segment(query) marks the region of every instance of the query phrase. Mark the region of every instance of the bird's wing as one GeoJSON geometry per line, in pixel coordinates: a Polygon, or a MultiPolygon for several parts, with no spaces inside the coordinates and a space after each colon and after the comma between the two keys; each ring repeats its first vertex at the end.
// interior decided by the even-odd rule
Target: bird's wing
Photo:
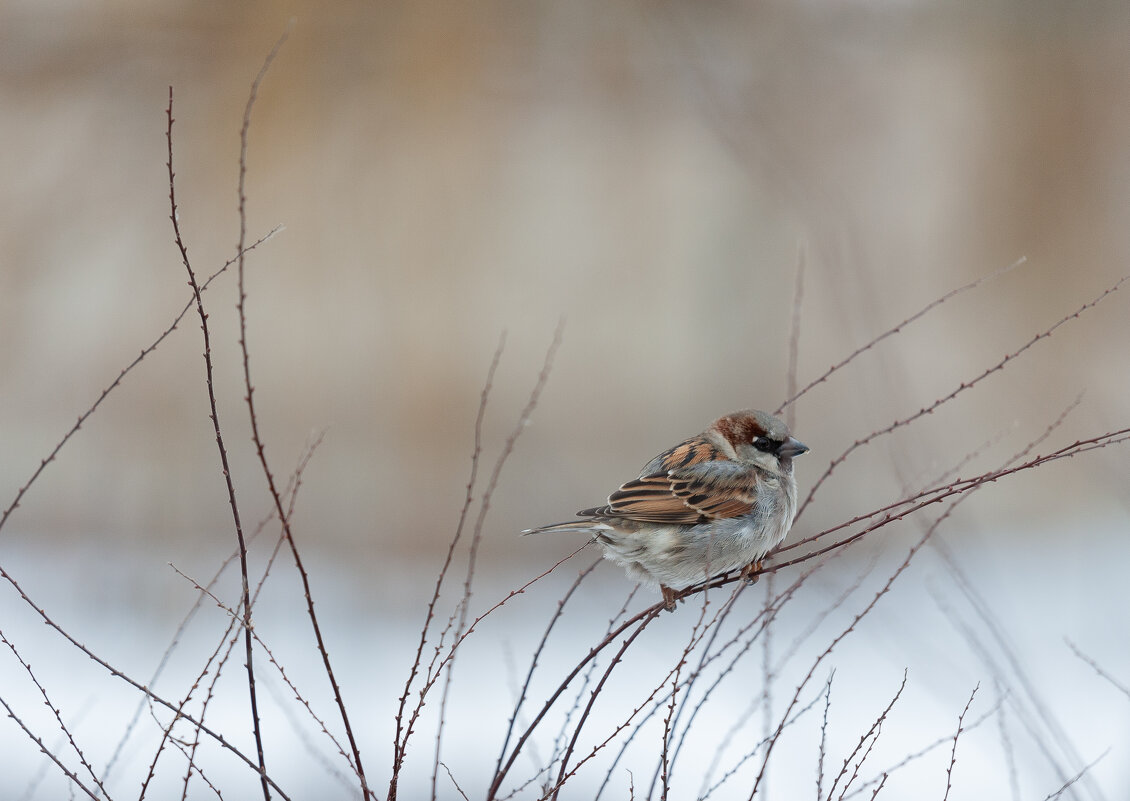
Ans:
{"type": "Polygon", "coordinates": [[[755,506],[759,479],[757,468],[731,460],[706,438],[701,436],[679,444],[649,462],[640,477],[624,484],[609,496],[607,505],[578,512],[581,517],[618,517],[641,522],[676,524],[692,524],[717,519],[736,517],[749,513],[755,506]]]}

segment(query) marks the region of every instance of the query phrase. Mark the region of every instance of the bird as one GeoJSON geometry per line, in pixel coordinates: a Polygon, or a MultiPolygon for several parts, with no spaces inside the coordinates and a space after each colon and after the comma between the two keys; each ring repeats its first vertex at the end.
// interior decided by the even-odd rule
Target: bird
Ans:
{"type": "Polygon", "coordinates": [[[523,535],[563,532],[585,533],[602,546],[605,559],[624,567],[630,577],[651,585],[658,584],[667,610],[674,610],[678,591],[708,579],[740,568],[751,582],[761,571],[763,557],[785,539],[797,512],[797,486],[793,472],[793,459],[810,449],[791,435],[786,423],[764,411],[749,408],[719,417],[702,433],[681,442],[648,461],[637,477],[623,484],[608,496],[606,504],[577,512],[578,520],[524,530],[523,535]]]}

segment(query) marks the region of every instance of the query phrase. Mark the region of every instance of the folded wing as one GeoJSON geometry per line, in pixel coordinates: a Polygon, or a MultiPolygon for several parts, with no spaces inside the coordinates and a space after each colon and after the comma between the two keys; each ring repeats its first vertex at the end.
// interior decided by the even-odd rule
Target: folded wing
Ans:
{"type": "Polygon", "coordinates": [[[704,437],[696,437],[678,445],[649,462],[640,477],[624,484],[609,496],[607,505],[577,512],[581,517],[617,517],[643,522],[675,524],[692,524],[748,514],[755,507],[759,478],[757,469],[729,459],[704,437]]]}

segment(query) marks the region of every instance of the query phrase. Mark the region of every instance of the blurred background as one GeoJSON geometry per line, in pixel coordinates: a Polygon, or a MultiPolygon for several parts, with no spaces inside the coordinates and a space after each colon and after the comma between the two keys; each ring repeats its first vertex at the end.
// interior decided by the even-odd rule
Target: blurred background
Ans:
{"type": "MultiPolygon", "coordinates": [[[[168,221],[165,110],[171,86],[180,226],[198,274],[210,274],[236,252],[239,128],[250,85],[276,39],[294,24],[253,108],[247,178],[248,240],[286,226],[248,258],[248,334],[260,424],[277,478],[289,475],[310,439],[325,431],[300,491],[294,526],[328,617],[336,622],[342,671],[373,715],[373,749],[385,748],[392,696],[374,675],[403,680],[414,632],[465,495],[479,395],[500,336],[507,336],[484,424],[484,471],[489,471],[532,389],[559,320],[565,329],[547,386],[503,473],[482,537],[482,603],[549,566],[579,542],[516,540],[516,532],[594,505],[656,453],[736,408],[775,408],[784,400],[798,264],[804,262],[797,377],[801,384],[950,290],[1026,258],[1026,263],[948,302],[802,398],[794,431],[813,451],[797,464],[802,492],[853,441],[944,396],[1114,284],[1130,264],[1130,10],[1122,2],[977,3],[214,2],[158,4],[115,3],[4,2],[0,12],[0,506],[8,502],[97,394],[169,324],[191,296],[168,221]]],[[[36,482],[0,535],[0,561],[91,644],[108,648],[140,675],[150,670],[194,594],[165,564],[206,579],[234,544],[208,413],[199,328],[194,314],[130,375],[36,482]]],[[[1130,457],[1115,447],[1003,482],[977,495],[947,527],[948,545],[1007,628],[1080,758],[1061,757],[1071,774],[1111,747],[1077,797],[1120,798],[1130,792],[1130,703],[1064,646],[1064,636],[1130,682],[1130,605],[1125,588],[1130,457]]],[[[1042,451],[1127,425],[1129,308],[1126,288],[911,429],[876,442],[835,473],[797,529],[805,535],[885,503],[977,454],[963,474],[990,469],[1035,439],[1080,395],[1082,399],[1042,451]]],[[[945,564],[927,552],[900,598],[858,634],[861,677],[879,649],[897,675],[906,665],[951,721],[986,665],[935,602],[956,586],[945,564]]],[[[242,396],[234,275],[207,290],[220,408],[245,521],[257,521],[271,508],[255,463],[242,396]]],[[[846,576],[871,559],[901,561],[915,529],[892,530],[844,560],[846,576]]],[[[32,743],[9,725],[11,788],[28,788],[32,743]]],[[[94,701],[61,651],[58,668],[75,711],[94,701]]],[[[309,649],[303,611],[260,618],[309,649]]],[[[542,626],[555,589],[530,614],[514,613],[512,637],[542,626]]],[[[622,598],[624,577],[602,566],[592,598],[622,598]]],[[[3,616],[41,636],[14,592],[5,589],[3,616]]],[[[957,798],[1007,779],[991,760],[957,798]]],[[[1051,771],[1021,788],[1040,798],[1062,784],[1051,771]]],[[[279,580],[282,610],[299,594],[289,574],[279,580]]],[[[454,735],[452,749],[473,764],[475,746],[454,735]]],[[[832,580],[812,602],[816,608],[843,589],[832,580]]]]}

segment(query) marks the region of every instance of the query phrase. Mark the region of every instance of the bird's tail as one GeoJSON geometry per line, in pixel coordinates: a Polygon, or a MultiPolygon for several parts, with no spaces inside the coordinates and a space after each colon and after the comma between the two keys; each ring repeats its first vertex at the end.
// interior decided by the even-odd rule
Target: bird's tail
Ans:
{"type": "Polygon", "coordinates": [[[521,535],[539,534],[553,532],[563,532],[584,533],[594,536],[600,532],[608,530],[609,525],[593,520],[578,520],[539,527],[522,531],[521,535]]]}

